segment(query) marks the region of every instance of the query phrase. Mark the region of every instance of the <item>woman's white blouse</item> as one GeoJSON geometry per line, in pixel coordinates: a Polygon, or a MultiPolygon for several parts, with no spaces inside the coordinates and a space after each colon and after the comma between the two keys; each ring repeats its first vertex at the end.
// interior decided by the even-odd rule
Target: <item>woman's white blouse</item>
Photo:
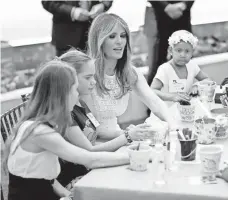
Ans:
{"type": "Polygon", "coordinates": [[[119,126],[117,121],[117,117],[123,114],[126,110],[128,105],[129,97],[129,92],[119,99],[118,96],[120,94],[121,90],[116,79],[116,75],[112,76],[105,75],[104,79],[104,83],[106,87],[110,90],[107,94],[103,94],[103,96],[100,96],[95,88],[92,92],[92,96],[93,104],[95,111],[94,115],[100,124],[97,128],[98,135],[101,137],[105,137],[109,134],[111,134],[117,132],[121,130],[119,126]]]}
{"type": "Polygon", "coordinates": [[[19,176],[25,178],[34,178],[50,180],[54,179],[59,175],[60,171],[60,166],[58,158],[58,156],[48,151],[43,151],[39,153],[28,152],[28,151],[21,149],[23,148],[19,145],[17,148],[15,152],[14,151],[16,147],[20,141],[27,127],[31,125],[34,121],[25,121],[20,127],[18,131],[18,134],[16,138],[13,142],[10,149],[10,153],[8,161],[8,166],[9,172],[17,176],[19,176]]]}

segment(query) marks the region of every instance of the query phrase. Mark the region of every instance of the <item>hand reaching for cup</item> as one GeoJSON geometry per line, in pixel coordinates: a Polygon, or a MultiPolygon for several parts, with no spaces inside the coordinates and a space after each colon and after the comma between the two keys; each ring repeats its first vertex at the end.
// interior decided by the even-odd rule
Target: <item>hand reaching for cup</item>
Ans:
{"type": "Polygon", "coordinates": [[[148,124],[143,123],[145,124],[141,124],[134,126],[135,125],[131,125],[127,128],[128,130],[129,136],[130,136],[132,140],[140,140],[144,139],[145,135],[149,133],[149,132],[152,128],[152,126],[148,124]]]}
{"type": "Polygon", "coordinates": [[[228,182],[228,164],[224,169],[220,170],[219,174],[216,176],[223,179],[227,182],[228,182]]]}

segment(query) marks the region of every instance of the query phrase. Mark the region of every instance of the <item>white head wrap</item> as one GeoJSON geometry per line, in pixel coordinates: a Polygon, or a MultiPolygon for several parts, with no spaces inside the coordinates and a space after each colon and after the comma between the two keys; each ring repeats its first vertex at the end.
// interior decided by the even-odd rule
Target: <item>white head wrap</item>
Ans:
{"type": "Polygon", "coordinates": [[[197,36],[196,38],[192,33],[191,33],[185,30],[179,30],[175,32],[169,37],[168,42],[171,47],[172,47],[176,44],[182,41],[190,43],[193,47],[194,48],[195,48],[198,42],[197,36]]]}

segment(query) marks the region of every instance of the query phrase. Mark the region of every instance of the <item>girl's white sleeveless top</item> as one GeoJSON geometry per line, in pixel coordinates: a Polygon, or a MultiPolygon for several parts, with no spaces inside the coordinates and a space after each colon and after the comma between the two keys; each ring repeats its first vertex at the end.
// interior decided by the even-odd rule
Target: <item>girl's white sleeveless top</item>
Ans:
{"type": "Polygon", "coordinates": [[[116,97],[120,94],[121,90],[116,79],[115,75],[111,76],[105,75],[104,79],[104,83],[106,87],[111,90],[107,94],[103,94],[103,96],[100,96],[95,88],[92,92],[93,105],[95,110],[95,111],[94,115],[100,124],[101,125],[97,127],[97,131],[100,137],[107,136],[107,134],[116,132],[121,130],[118,124],[117,117],[123,114],[126,110],[128,105],[129,97],[129,92],[122,97],[118,98],[116,97]]]}
{"type": "Polygon", "coordinates": [[[18,131],[18,135],[17,136],[11,145],[9,157],[8,162],[8,166],[9,172],[17,176],[19,176],[25,178],[34,178],[50,180],[54,179],[59,175],[60,171],[60,166],[58,158],[56,155],[48,151],[43,151],[39,153],[28,152],[28,151],[21,149],[23,148],[19,145],[16,150],[12,155],[12,151],[13,152],[20,141],[27,127],[31,125],[34,121],[25,121],[20,127],[18,131]]]}

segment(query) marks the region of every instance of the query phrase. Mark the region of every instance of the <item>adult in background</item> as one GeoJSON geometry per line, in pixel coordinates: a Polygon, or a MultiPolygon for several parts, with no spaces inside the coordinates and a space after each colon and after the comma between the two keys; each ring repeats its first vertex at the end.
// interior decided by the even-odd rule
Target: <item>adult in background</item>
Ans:
{"type": "Polygon", "coordinates": [[[149,51],[149,65],[148,84],[150,85],[157,71],[158,67],[162,64],[167,61],[168,38],[170,37],[172,33],[178,30],[186,30],[191,32],[191,15],[190,11],[194,1],[148,1],[152,8],[147,8],[146,17],[145,21],[147,25],[146,34],[148,38],[149,48],[148,53],[149,51]],[[152,24],[151,28],[148,27],[148,24],[152,24]],[[156,24],[154,24],[154,20],[156,20],[156,24]],[[157,28],[157,33],[156,31],[157,28]]]}
{"type": "Polygon", "coordinates": [[[112,1],[87,1],[83,0],[81,1],[42,1],[42,6],[43,4],[44,9],[53,14],[52,37],[52,43],[56,49],[56,55],[59,56],[61,55],[73,46],[74,47],[83,51],[85,51],[86,47],[87,37],[88,30],[93,19],[98,15],[108,10],[112,6],[112,1]]]}

